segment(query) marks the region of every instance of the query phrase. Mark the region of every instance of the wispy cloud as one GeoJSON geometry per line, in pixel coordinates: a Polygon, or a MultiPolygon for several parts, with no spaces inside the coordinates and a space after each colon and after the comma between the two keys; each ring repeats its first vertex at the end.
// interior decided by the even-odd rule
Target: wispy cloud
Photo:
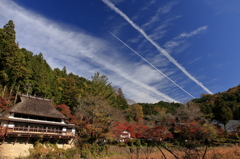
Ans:
{"type": "MultiPolygon", "coordinates": [[[[162,24],[151,31],[153,32],[149,34],[149,37],[153,40],[155,41],[164,37],[165,37],[169,30],[171,30],[167,27],[172,24],[171,23],[171,22],[177,19],[182,17],[180,16],[176,16],[168,18],[161,23],[162,24]]],[[[150,52],[153,53],[152,47],[153,48],[154,46],[150,44],[149,45],[149,41],[140,34],[135,38],[127,41],[129,42],[138,43],[138,50],[143,49],[141,50],[145,50],[141,52],[146,52],[148,56],[150,52]],[[152,48],[150,49],[148,49],[148,47],[152,48]],[[151,45],[151,47],[150,46],[151,45]]],[[[157,56],[152,59],[157,58],[157,56]]],[[[178,51],[181,49],[177,50],[178,51]]]]}
{"type": "Polygon", "coordinates": [[[189,33],[185,33],[179,34],[181,35],[176,38],[177,39],[188,38],[200,33],[200,32],[204,31],[209,27],[207,26],[202,26],[204,27],[199,27],[199,28],[189,33]]]}
{"type": "Polygon", "coordinates": [[[189,38],[201,33],[202,32],[206,30],[207,30],[208,26],[202,26],[204,27],[199,27],[199,28],[195,30],[190,32],[191,33],[182,33],[178,36],[169,41],[164,44],[164,48],[169,51],[173,49],[181,44],[185,42],[185,39],[189,38]]]}
{"type": "Polygon", "coordinates": [[[228,65],[232,62],[226,62],[224,63],[219,63],[214,65],[215,68],[219,68],[224,66],[227,65],[228,65]]]}
{"type": "Polygon", "coordinates": [[[170,2],[165,5],[161,7],[156,11],[155,15],[150,18],[150,21],[149,21],[140,27],[142,27],[144,29],[148,29],[152,27],[152,24],[158,22],[160,19],[160,15],[168,13],[172,8],[172,7],[178,3],[177,1],[172,1],[174,2],[170,2]]]}
{"type": "Polygon", "coordinates": [[[228,0],[230,1],[223,0],[214,0],[208,1],[210,0],[204,0],[205,3],[211,7],[212,7],[215,12],[216,15],[227,13],[236,13],[240,11],[240,5],[239,0],[228,0]]]}
{"type": "Polygon", "coordinates": [[[115,6],[115,5],[108,0],[101,0],[113,10],[125,19],[128,23],[132,25],[133,29],[134,28],[140,33],[154,46],[163,54],[176,66],[187,76],[197,84],[201,87],[207,92],[211,94],[213,93],[200,82],[194,77],[182,66],[171,56],[170,56],[168,52],[162,48],[155,42],[145,33],[143,29],[142,29],[132,21],[129,17],[116,7],[115,6]]]}
{"type": "Polygon", "coordinates": [[[111,0],[114,4],[118,4],[124,2],[126,0],[111,0]]]}
{"type": "Polygon", "coordinates": [[[170,40],[172,41],[168,41],[164,46],[165,49],[169,51],[178,46],[185,41],[180,41],[170,40]]]}
{"type": "Polygon", "coordinates": [[[129,39],[128,42],[133,43],[139,43],[139,41],[143,38],[141,37],[143,36],[139,35],[135,38],[129,39]]]}
{"type": "Polygon", "coordinates": [[[196,58],[193,60],[187,63],[190,64],[191,64],[203,58],[201,57],[197,57],[199,58],[196,58]]]}
{"type": "MultiPolygon", "coordinates": [[[[145,52],[147,53],[143,52],[147,55],[144,56],[149,60],[147,61],[151,61],[151,62],[155,67],[160,68],[161,68],[162,71],[163,68],[167,68],[169,66],[170,62],[164,55],[160,54],[156,51],[154,52],[153,50],[151,53],[145,52]],[[154,54],[155,53],[157,54],[154,54]]],[[[166,72],[170,72],[169,70],[167,71],[163,71],[167,73],[165,74],[169,74],[166,72]]]]}
{"type": "Polygon", "coordinates": [[[181,18],[181,16],[177,16],[169,18],[162,22],[162,24],[153,30],[153,32],[149,35],[151,39],[156,40],[160,39],[166,35],[166,33],[170,30],[167,28],[170,24],[170,22],[179,18],[181,18]]]}
{"type": "Polygon", "coordinates": [[[151,39],[156,40],[160,39],[164,37],[168,31],[167,28],[166,30],[162,30],[156,31],[150,35],[149,36],[151,39]]]}
{"type": "Polygon", "coordinates": [[[120,23],[122,24],[118,25],[115,27],[114,28],[112,32],[115,34],[117,34],[121,31],[123,27],[127,25],[127,23],[120,23]]]}
{"type": "Polygon", "coordinates": [[[156,0],[151,0],[147,2],[147,4],[140,10],[147,10],[150,6],[156,2],[156,0]]]}
{"type": "MultiPolygon", "coordinates": [[[[169,30],[168,26],[171,25],[171,22],[179,18],[181,18],[181,16],[176,16],[168,18],[161,23],[161,25],[154,29],[153,29],[151,34],[149,34],[149,37],[154,41],[162,38],[165,37],[169,30]]],[[[149,49],[145,46],[149,46],[149,43],[140,33],[137,37],[129,40],[127,41],[133,43],[138,43],[138,47],[139,51],[140,49],[145,50],[142,52],[146,52],[149,56],[150,51],[152,53],[153,51],[149,49]]],[[[151,61],[155,59],[159,59],[156,55],[151,61]]],[[[176,50],[179,51],[180,51],[180,49],[176,50]]],[[[152,45],[151,49],[153,47],[152,45]]],[[[165,61],[164,63],[166,63],[165,61]]]]}
{"type": "Polygon", "coordinates": [[[125,43],[120,39],[118,37],[111,33],[114,37],[127,47],[136,54],[140,57],[152,67],[158,72],[161,74],[175,85],[178,87],[183,91],[193,98],[195,97],[193,96],[188,92],[181,87],[177,84],[170,78],[160,70],[157,68],[151,63],[147,60],[134,50],[125,43]]]}
{"type": "Polygon", "coordinates": [[[97,38],[82,31],[72,31],[71,29],[53,22],[41,16],[27,10],[8,0],[0,0],[0,25],[4,26],[11,18],[14,22],[16,27],[17,39],[21,47],[23,47],[35,53],[39,53],[42,52],[45,58],[52,68],[62,68],[63,66],[67,66],[67,70],[89,79],[94,72],[98,71],[108,76],[113,85],[120,86],[123,90],[127,98],[131,98],[137,102],[148,102],[152,103],[160,101],[160,100],[174,102],[179,102],[158,90],[168,87],[170,82],[169,82],[161,75],[156,75],[156,71],[149,66],[141,62],[135,63],[131,63],[131,59],[127,56],[118,51],[107,41],[101,38],[97,38]],[[157,85],[155,81],[159,81],[157,85]],[[141,76],[147,76],[144,78],[141,76]]]}

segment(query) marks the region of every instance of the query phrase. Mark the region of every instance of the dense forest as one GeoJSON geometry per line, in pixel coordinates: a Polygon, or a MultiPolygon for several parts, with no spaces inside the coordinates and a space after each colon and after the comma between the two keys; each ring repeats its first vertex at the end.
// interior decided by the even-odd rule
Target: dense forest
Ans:
{"type": "Polygon", "coordinates": [[[225,124],[230,120],[234,119],[235,120],[240,120],[240,85],[237,86],[232,88],[224,92],[215,94],[216,95],[202,94],[201,97],[202,98],[194,99],[192,101],[197,104],[196,105],[200,107],[202,111],[208,118],[212,120],[216,120],[224,124],[225,124]]]}
{"type": "Polygon", "coordinates": [[[1,79],[0,83],[2,91],[5,87],[9,90],[17,91],[21,93],[27,93],[30,95],[35,95],[41,97],[48,98],[52,98],[54,105],[63,104],[67,104],[70,108],[74,108],[77,104],[77,98],[83,96],[87,94],[97,95],[101,95],[105,97],[110,102],[112,106],[123,109],[128,107],[126,100],[123,95],[121,89],[117,89],[112,87],[110,83],[108,83],[108,79],[105,75],[101,75],[98,72],[93,75],[91,80],[79,76],[72,73],[67,73],[67,70],[65,66],[61,69],[58,68],[52,69],[49,65],[44,58],[42,53],[36,54],[33,53],[24,48],[19,48],[18,44],[15,42],[16,38],[16,33],[14,29],[14,23],[10,20],[4,27],[0,29],[0,79],[1,79]]]}
{"type": "Polygon", "coordinates": [[[232,119],[240,120],[240,85],[232,88],[225,92],[214,94],[216,95],[202,94],[201,98],[194,99],[185,103],[171,103],[160,101],[157,103],[134,103],[130,105],[127,101],[121,88],[116,88],[108,81],[108,77],[97,72],[93,74],[90,80],[72,73],[67,73],[67,69],[64,65],[62,69],[51,67],[44,58],[42,53],[36,54],[24,48],[20,48],[16,40],[16,35],[14,23],[11,19],[3,28],[0,28],[0,113],[15,104],[17,95],[22,93],[38,97],[51,98],[53,103],[56,108],[69,118],[69,122],[78,125],[77,134],[79,141],[76,145],[82,147],[86,144],[95,144],[99,138],[113,139],[123,131],[126,130],[130,132],[133,138],[178,138],[182,140],[188,139],[211,140],[215,138],[219,132],[210,122],[214,120],[225,125],[232,119]]]}

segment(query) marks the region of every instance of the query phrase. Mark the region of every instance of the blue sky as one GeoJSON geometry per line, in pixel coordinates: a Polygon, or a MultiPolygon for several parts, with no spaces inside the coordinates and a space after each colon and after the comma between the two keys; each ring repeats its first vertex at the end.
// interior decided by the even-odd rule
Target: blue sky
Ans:
{"type": "Polygon", "coordinates": [[[199,98],[201,94],[213,94],[224,91],[239,84],[240,78],[238,71],[240,67],[240,0],[203,0],[199,1],[179,0],[73,0],[69,1],[63,0],[0,0],[0,26],[3,27],[11,18],[15,24],[19,46],[37,54],[41,52],[52,68],[62,68],[66,66],[68,71],[88,79],[97,71],[107,76],[114,87],[121,87],[126,97],[137,102],[154,103],[159,101],[178,102],[185,102],[193,98],[199,98]]]}

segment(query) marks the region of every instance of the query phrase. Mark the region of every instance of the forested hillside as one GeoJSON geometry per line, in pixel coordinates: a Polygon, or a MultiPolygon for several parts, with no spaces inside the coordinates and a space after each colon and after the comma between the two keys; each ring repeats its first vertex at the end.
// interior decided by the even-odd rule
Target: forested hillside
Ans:
{"type": "Polygon", "coordinates": [[[181,106],[181,104],[179,103],[171,103],[162,101],[158,101],[160,102],[152,104],[150,103],[139,103],[139,105],[143,106],[143,111],[145,115],[150,115],[154,114],[154,115],[158,114],[159,111],[165,111],[167,113],[173,113],[175,109],[181,106]]]}
{"type": "Polygon", "coordinates": [[[240,85],[237,86],[232,88],[231,88],[227,91],[213,95],[206,94],[202,94],[202,97],[197,99],[194,99],[193,102],[200,107],[202,111],[208,118],[212,120],[216,120],[224,124],[225,124],[230,120],[234,119],[235,120],[240,120],[240,85]]]}
{"type": "Polygon", "coordinates": [[[72,73],[67,73],[67,69],[65,66],[61,69],[57,68],[52,69],[49,65],[44,58],[42,53],[37,54],[27,50],[26,48],[19,48],[18,44],[15,42],[16,38],[16,33],[14,29],[14,24],[11,20],[3,27],[5,28],[0,28],[0,84],[1,94],[3,91],[6,92],[11,93],[11,95],[15,95],[17,91],[20,93],[27,93],[30,95],[34,95],[42,97],[49,98],[53,99],[54,105],[65,104],[72,109],[78,105],[77,98],[88,95],[100,95],[110,102],[111,105],[117,108],[124,109],[128,107],[126,99],[125,99],[122,91],[118,88],[113,88],[109,82],[107,77],[97,72],[93,75],[91,80],[79,76],[72,73]]]}
{"type": "MultiPolygon", "coordinates": [[[[85,100],[90,97],[97,101],[97,102],[106,100],[109,106],[116,108],[124,115],[121,121],[132,121],[137,122],[141,120],[146,116],[155,116],[164,113],[172,113],[181,104],[177,103],[158,102],[160,103],[152,104],[142,103],[138,104],[134,102],[129,106],[121,88],[117,88],[113,87],[106,76],[96,72],[91,78],[91,80],[79,76],[72,73],[67,73],[67,69],[64,65],[62,69],[56,68],[52,69],[44,58],[42,53],[37,54],[27,50],[26,48],[20,48],[16,42],[16,35],[14,23],[11,19],[3,28],[0,28],[0,92],[6,101],[2,99],[1,106],[1,111],[10,107],[16,102],[14,98],[16,94],[22,93],[39,97],[50,98],[53,100],[53,104],[67,116],[71,117],[72,112],[79,104],[81,100],[85,100]],[[70,112],[66,111],[66,107],[70,107],[70,112]]],[[[157,119],[150,119],[154,121],[157,119]]]]}

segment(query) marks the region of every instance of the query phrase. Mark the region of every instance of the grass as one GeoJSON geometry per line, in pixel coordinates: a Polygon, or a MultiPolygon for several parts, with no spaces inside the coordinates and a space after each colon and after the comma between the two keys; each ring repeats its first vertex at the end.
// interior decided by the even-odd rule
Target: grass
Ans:
{"type": "MultiPolygon", "coordinates": [[[[102,158],[105,159],[165,159],[162,153],[156,148],[141,148],[137,153],[136,149],[131,153],[129,148],[113,146],[110,151],[113,152],[113,156],[102,158]]],[[[210,147],[208,150],[204,159],[240,159],[240,146],[232,145],[234,146],[228,147],[210,147]]],[[[179,159],[193,159],[191,158],[198,159],[202,159],[204,153],[204,149],[199,149],[198,152],[194,151],[192,151],[190,155],[186,156],[185,150],[178,148],[173,148],[175,149],[171,149],[174,153],[179,159]]],[[[170,153],[166,150],[162,149],[163,152],[166,158],[167,159],[175,159],[175,157],[170,153]]]]}
{"type": "MultiPolygon", "coordinates": [[[[108,154],[112,154],[108,157],[101,157],[101,159],[202,159],[204,155],[204,159],[240,159],[240,146],[231,144],[233,145],[228,144],[228,145],[220,147],[209,147],[207,150],[205,156],[205,147],[190,148],[173,146],[168,146],[168,150],[162,148],[158,149],[157,147],[146,147],[136,148],[113,146],[110,147],[108,154]],[[169,149],[172,153],[168,152],[169,149]]],[[[40,145],[35,146],[35,148],[31,150],[30,156],[21,158],[27,159],[34,158],[47,158],[51,159],[55,158],[59,158],[59,154],[61,159],[71,159],[75,158],[79,158],[79,150],[75,149],[71,149],[65,150],[56,148],[54,145],[44,145],[46,146],[40,145]]]]}

